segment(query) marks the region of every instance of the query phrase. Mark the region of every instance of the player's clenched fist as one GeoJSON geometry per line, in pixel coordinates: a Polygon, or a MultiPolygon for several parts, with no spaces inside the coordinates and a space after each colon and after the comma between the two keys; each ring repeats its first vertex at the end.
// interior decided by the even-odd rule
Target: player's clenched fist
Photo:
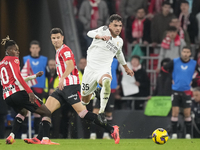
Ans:
{"type": "Polygon", "coordinates": [[[134,74],[134,72],[128,68],[126,69],[125,70],[128,76],[129,75],[132,77],[134,74]]]}
{"type": "Polygon", "coordinates": [[[42,71],[40,71],[36,73],[36,77],[40,77],[45,73],[42,71]]]}

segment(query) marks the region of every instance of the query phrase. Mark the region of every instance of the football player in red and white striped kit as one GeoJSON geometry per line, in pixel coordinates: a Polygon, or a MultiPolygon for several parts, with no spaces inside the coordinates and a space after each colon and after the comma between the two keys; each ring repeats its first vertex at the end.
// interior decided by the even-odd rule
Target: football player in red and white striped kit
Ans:
{"type": "MultiPolygon", "coordinates": [[[[6,140],[6,144],[10,144],[14,143],[14,139],[15,135],[18,131],[20,126],[24,120],[26,115],[27,115],[27,110],[37,113],[44,117],[42,122],[43,124],[42,128],[48,126],[45,124],[50,124],[51,120],[51,114],[50,112],[44,104],[36,98],[34,94],[21,75],[20,71],[19,52],[19,48],[15,41],[11,40],[10,40],[8,36],[7,38],[3,40],[1,44],[6,46],[5,47],[5,51],[6,55],[0,63],[0,73],[1,83],[3,87],[3,96],[7,104],[10,106],[18,113],[15,118],[13,127],[10,134],[6,140]]],[[[26,80],[32,79],[42,75],[44,73],[40,72],[30,77],[26,78],[26,80]]],[[[48,135],[49,134],[47,130],[43,131],[44,136],[48,135]]]]}
{"type": "MultiPolygon", "coordinates": [[[[88,111],[84,105],[83,106],[81,102],[80,87],[79,80],[77,67],[75,62],[74,55],[69,47],[64,44],[63,43],[64,38],[62,30],[59,28],[53,28],[50,33],[51,35],[51,40],[53,45],[54,45],[56,52],[56,59],[55,57],[56,63],[57,73],[59,77],[59,82],[58,89],[57,89],[53,92],[51,96],[49,96],[45,104],[47,107],[51,112],[52,113],[63,105],[63,104],[68,103],[70,104],[81,118],[88,120],[102,127],[108,132],[109,132],[114,139],[116,144],[118,144],[120,139],[119,136],[119,131],[117,126],[113,126],[113,127],[106,123],[101,123],[96,114],[89,112],[88,111]]],[[[40,133],[41,130],[39,128],[39,132],[38,136],[32,139],[24,139],[25,142],[33,144],[38,144],[42,143],[39,141],[44,141],[45,140],[43,136],[42,137],[42,132],[40,133]]],[[[45,144],[49,144],[51,145],[51,143],[49,143],[47,139],[45,144]]]]}

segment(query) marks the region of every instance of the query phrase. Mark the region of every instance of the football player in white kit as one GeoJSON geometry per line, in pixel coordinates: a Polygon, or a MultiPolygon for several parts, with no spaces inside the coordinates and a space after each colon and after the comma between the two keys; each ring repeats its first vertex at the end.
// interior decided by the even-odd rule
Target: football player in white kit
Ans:
{"type": "Polygon", "coordinates": [[[114,14],[110,16],[109,21],[109,25],[100,27],[97,29],[89,31],[87,34],[89,37],[93,38],[93,40],[90,46],[87,51],[87,65],[84,72],[82,80],[81,89],[82,100],[82,104],[85,105],[89,104],[92,95],[96,88],[98,82],[102,89],[100,95],[100,108],[98,117],[101,122],[106,122],[105,116],[104,115],[104,111],[111,92],[111,90],[110,86],[112,78],[111,73],[111,66],[113,59],[115,55],[122,66],[123,66],[125,70],[128,75],[132,76],[134,75],[133,71],[129,69],[124,58],[123,52],[122,51],[123,41],[121,37],[118,35],[121,33],[122,27],[122,17],[116,14],[114,14]]]}

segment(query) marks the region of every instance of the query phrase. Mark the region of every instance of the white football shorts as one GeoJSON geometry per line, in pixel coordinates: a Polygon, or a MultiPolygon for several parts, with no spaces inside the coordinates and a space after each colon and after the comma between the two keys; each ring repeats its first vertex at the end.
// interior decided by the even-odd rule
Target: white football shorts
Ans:
{"type": "Polygon", "coordinates": [[[104,74],[110,74],[108,75],[112,76],[111,73],[111,69],[107,69],[95,71],[89,70],[85,68],[84,73],[82,78],[81,89],[81,94],[82,96],[86,96],[92,94],[96,88],[99,81],[104,74]]]}

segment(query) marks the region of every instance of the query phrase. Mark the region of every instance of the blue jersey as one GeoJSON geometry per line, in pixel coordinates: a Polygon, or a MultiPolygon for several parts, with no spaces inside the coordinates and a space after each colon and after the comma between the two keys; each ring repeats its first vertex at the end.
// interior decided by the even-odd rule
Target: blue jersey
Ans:
{"type": "Polygon", "coordinates": [[[117,76],[116,72],[118,67],[118,60],[115,58],[113,58],[113,61],[111,67],[112,80],[111,83],[111,89],[116,89],[118,84],[117,81],[117,76]]]}
{"type": "Polygon", "coordinates": [[[47,57],[41,55],[37,58],[32,57],[29,55],[24,57],[23,58],[24,65],[28,59],[30,60],[30,64],[32,69],[34,73],[35,74],[40,71],[42,71],[45,73],[42,76],[37,78],[37,82],[39,82],[35,85],[31,87],[44,88],[45,88],[45,77],[46,69],[47,61],[47,57]]]}
{"type": "MultiPolygon", "coordinates": [[[[115,58],[113,58],[113,61],[111,65],[111,70],[112,78],[111,85],[111,89],[116,89],[118,84],[117,81],[117,74],[116,74],[118,66],[118,60],[115,58]]],[[[98,83],[97,87],[101,88],[98,83]]]]}
{"type": "Polygon", "coordinates": [[[196,65],[196,61],[192,59],[191,58],[189,62],[183,62],[179,56],[179,58],[173,59],[173,69],[172,76],[174,83],[173,85],[172,83],[172,89],[176,91],[185,91],[190,90],[191,86],[190,86],[192,79],[193,73],[194,75],[196,65]]]}

